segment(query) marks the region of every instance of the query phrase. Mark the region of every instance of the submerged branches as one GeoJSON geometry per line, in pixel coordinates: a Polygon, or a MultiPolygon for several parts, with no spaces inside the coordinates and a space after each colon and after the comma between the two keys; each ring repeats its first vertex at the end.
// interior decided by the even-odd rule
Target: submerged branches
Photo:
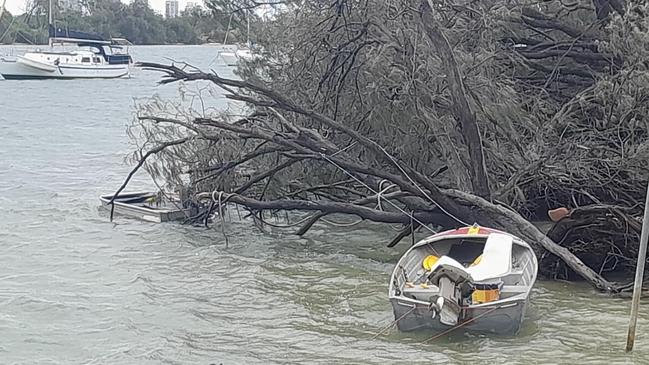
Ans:
{"type": "Polygon", "coordinates": [[[126,179],[113,195],[110,200],[108,204],[111,206],[110,219],[112,222],[114,211],[114,202],[115,200],[128,184],[130,180],[139,169],[144,165],[146,161],[149,157],[158,153],[169,147],[179,145],[184,143],[188,141],[188,138],[181,138],[176,140],[165,142],[148,151],[140,157],[139,161],[135,167],[130,171],[126,179]]]}
{"type": "Polygon", "coordinates": [[[266,24],[261,57],[238,67],[239,80],[179,64],[143,63],[139,66],[164,73],[161,84],[177,82],[207,84],[248,108],[240,118],[210,112],[190,113],[155,101],[141,106],[133,135],[148,147],[179,138],[189,138],[182,147],[158,153],[153,171],[198,195],[222,192],[228,202],[242,205],[256,214],[266,210],[301,210],[313,212],[296,233],[302,235],[327,215],[339,213],[401,226],[390,246],[419,229],[451,228],[474,223],[496,227],[519,235],[535,247],[547,276],[555,276],[559,267],[584,278],[600,290],[615,291],[619,288],[606,277],[611,272],[625,272],[634,265],[632,253],[637,246],[637,219],[649,170],[649,121],[649,42],[643,30],[649,29],[647,5],[627,5],[620,1],[491,1],[361,1],[307,2],[266,24]],[[560,207],[573,213],[544,234],[529,222],[548,219],[548,211],[560,207]]]}

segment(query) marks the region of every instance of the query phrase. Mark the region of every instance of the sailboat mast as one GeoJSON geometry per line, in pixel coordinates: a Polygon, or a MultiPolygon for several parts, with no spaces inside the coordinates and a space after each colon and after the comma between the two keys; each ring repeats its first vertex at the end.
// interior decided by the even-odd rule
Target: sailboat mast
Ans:
{"type": "Polygon", "coordinates": [[[3,15],[6,3],[7,0],[4,0],[1,7],[0,8],[0,20],[2,16],[3,15]]]}
{"type": "Polygon", "coordinates": [[[229,18],[229,20],[223,43],[224,45],[227,44],[227,40],[230,28],[233,15],[232,13],[229,18]]]}
{"type": "Polygon", "coordinates": [[[50,27],[54,27],[53,22],[53,13],[52,0],[49,0],[48,3],[49,7],[48,12],[48,43],[51,48],[53,46],[52,37],[49,36],[50,27]]]}

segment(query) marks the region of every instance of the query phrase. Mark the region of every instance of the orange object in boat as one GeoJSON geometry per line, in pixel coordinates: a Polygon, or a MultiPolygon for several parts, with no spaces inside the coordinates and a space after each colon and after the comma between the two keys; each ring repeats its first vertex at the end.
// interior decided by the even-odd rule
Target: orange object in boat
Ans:
{"type": "Polygon", "coordinates": [[[498,284],[476,284],[475,289],[472,294],[472,303],[475,304],[485,303],[495,301],[500,299],[500,292],[498,284]]]}

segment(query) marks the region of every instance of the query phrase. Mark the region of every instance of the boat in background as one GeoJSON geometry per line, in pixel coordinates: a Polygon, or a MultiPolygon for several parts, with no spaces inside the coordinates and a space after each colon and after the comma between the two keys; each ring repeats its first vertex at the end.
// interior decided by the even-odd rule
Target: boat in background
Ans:
{"type": "Polygon", "coordinates": [[[50,48],[46,50],[39,49],[28,52],[21,56],[7,57],[0,57],[0,75],[6,80],[19,79],[67,79],[90,78],[117,78],[129,75],[132,62],[130,55],[120,52],[123,48],[109,40],[105,40],[96,35],[85,33],[65,30],[60,28],[56,29],[50,25],[50,48]],[[61,46],[68,44],[76,45],[79,49],[71,50],[57,50],[53,47],[57,44],[61,46]]]}
{"type": "Polygon", "coordinates": [[[226,66],[237,66],[240,61],[249,61],[254,58],[250,40],[250,22],[249,13],[247,13],[247,39],[245,45],[237,44],[231,45],[227,45],[227,40],[233,15],[231,14],[222,47],[221,47],[217,53],[217,57],[221,59],[226,66]]]}
{"type": "Polygon", "coordinates": [[[12,57],[8,56],[0,57],[0,78],[9,80],[16,79],[67,79],[90,78],[117,78],[129,75],[132,58],[127,53],[123,53],[118,41],[108,40],[94,34],[75,31],[54,26],[53,19],[52,4],[49,0],[49,49],[45,50],[39,49],[25,53],[24,55],[12,57]],[[53,47],[57,45],[76,45],[77,49],[69,51],[64,49],[58,50],[53,47]]]}
{"type": "Polygon", "coordinates": [[[235,45],[233,46],[227,46],[218,51],[218,57],[228,66],[236,66],[242,61],[249,61],[253,59],[253,55],[251,50],[249,46],[243,46],[235,45]]]}
{"type": "Polygon", "coordinates": [[[538,268],[536,256],[528,244],[515,236],[493,229],[474,226],[439,233],[425,239],[412,246],[399,260],[392,274],[388,293],[397,326],[402,331],[426,330],[436,334],[458,328],[470,331],[503,334],[515,334],[520,330],[531,289],[536,279],[538,268]]]}
{"type": "MultiPolygon", "coordinates": [[[[131,193],[121,193],[114,199],[114,213],[156,223],[188,219],[191,215],[192,209],[183,206],[183,202],[179,199],[169,198],[164,194],[151,192],[133,192],[131,193]]],[[[100,195],[100,199],[103,208],[111,210],[111,200],[114,194],[100,195]]]]}

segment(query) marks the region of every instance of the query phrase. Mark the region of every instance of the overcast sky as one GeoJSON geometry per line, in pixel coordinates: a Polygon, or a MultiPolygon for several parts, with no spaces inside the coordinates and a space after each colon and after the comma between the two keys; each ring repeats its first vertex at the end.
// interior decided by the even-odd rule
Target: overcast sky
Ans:
{"type": "MultiPolygon", "coordinates": [[[[26,0],[7,0],[6,7],[8,11],[15,15],[20,14],[25,12],[26,4],[26,0]]],[[[149,0],[149,3],[152,8],[161,14],[164,14],[165,6],[165,0],[149,0]]],[[[184,9],[187,2],[197,2],[202,4],[202,0],[179,0],[179,9],[182,10],[184,9]]],[[[122,2],[128,3],[131,0],[122,0],[122,2]]],[[[3,0],[0,0],[0,7],[2,4],[3,0]]]]}

